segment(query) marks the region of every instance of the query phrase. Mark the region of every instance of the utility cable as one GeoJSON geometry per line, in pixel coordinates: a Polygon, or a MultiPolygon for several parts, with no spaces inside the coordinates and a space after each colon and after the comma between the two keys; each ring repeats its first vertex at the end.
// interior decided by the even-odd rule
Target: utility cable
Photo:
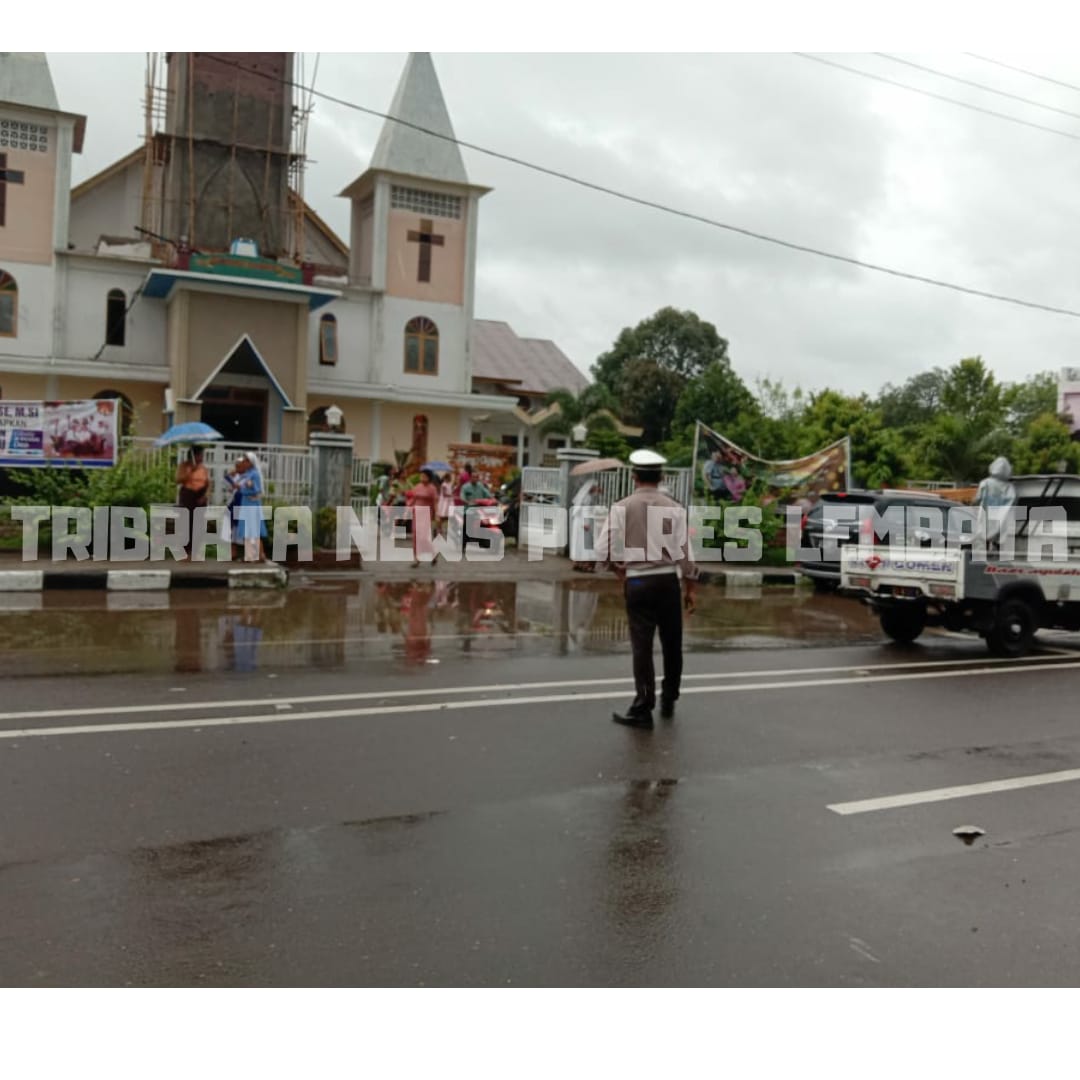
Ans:
{"type": "Polygon", "coordinates": [[[1080,86],[1045,75],[992,58],[973,53],[965,54],[984,63],[994,65],[1039,80],[1064,88],[1080,92],[1080,86]]]}
{"type": "MultiPolygon", "coordinates": [[[[498,160],[519,166],[623,201],[778,246],[883,274],[961,293],[1036,310],[1080,318],[1080,311],[996,293],[893,268],[773,236],[673,207],[619,190],[457,138],[321,91],[310,90],[315,96],[346,108],[401,125],[424,134],[498,160]]],[[[294,88],[298,85],[291,80],[253,69],[218,54],[208,53],[216,61],[253,75],[294,88]]]]}
{"type": "Polygon", "coordinates": [[[793,55],[853,74],[985,115],[1037,130],[1057,135],[1076,141],[1080,141],[1080,134],[1068,132],[1002,113],[891,79],[887,77],[868,72],[817,56],[796,51],[793,55]]]}
{"type": "Polygon", "coordinates": [[[882,52],[873,54],[895,63],[903,65],[980,90],[1075,119],[1080,120],[1080,113],[1073,112],[1037,101],[929,67],[903,58],[882,52]]]}

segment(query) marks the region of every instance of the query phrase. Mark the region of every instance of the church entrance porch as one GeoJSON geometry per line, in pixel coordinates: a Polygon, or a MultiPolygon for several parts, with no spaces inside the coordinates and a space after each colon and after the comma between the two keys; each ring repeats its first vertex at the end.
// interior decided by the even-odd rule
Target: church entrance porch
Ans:
{"type": "Polygon", "coordinates": [[[268,390],[251,387],[229,386],[209,386],[202,394],[201,420],[220,432],[228,443],[263,443],[267,441],[267,414],[268,390]]]}
{"type": "Polygon", "coordinates": [[[286,430],[285,417],[294,413],[303,417],[303,410],[294,407],[249,337],[245,335],[223,359],[199,389],[190,405],[199,408],[198,418],[218,430],[228,443],[281,444],[286,430]]]}

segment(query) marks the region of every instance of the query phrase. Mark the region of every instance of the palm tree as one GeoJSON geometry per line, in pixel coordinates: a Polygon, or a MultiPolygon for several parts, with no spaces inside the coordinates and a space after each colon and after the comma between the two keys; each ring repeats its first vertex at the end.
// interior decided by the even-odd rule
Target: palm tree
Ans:
{"type": "Polygon", "coordinates": [[[542,435],[557,434],[570,436],[573,428],[580,423],[588,425],[589,421],[605,410],[617,415],[618,403],[610,390],[597,384],[591,384],[577,395],[566,389],[558,389],[549,393],[545,403],[547,408],[558,407],[539,425],[539,431],[542,435]]]}

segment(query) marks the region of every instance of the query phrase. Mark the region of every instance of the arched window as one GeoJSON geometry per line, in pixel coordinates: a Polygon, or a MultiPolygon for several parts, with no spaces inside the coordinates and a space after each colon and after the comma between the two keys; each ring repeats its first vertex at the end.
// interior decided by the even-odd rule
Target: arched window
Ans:
{"type": "Polygon", "coordinates": [[[17,333],[18,290],[15,278],[5,271],[0,270],[0,336],[16,337],[17,333]]]}
{"type": "Polygon", "coordinates": [[[126,312],[127,304],[124,292],[119,289],[111,289],[107,295],[106,330],[106,344],[113,346],[125,346],[126,312]]]}
{"type": "Polygon", "coordinates": [[[111,389],[105,389],[93,395],[93,400],[120,399],[120,415],[118,424],[119,434],[123,437],[129,436],[133,425],[134,411],[131,400],[124,393],[111,389]]]}
{"type": "Polygon", "coordinates": [[[317,432],[330,432],[331,430],[342,433],[346,430],[346,426],[344,417],[337,428],[331,429],[327,417],[327,412],[328,406],[319,406],[308,415],[307,422],[308,433],[317,432]]]}
{"type": "Polygon", "coordinates": [[[438,373],[439,338],[436,323],[425,317],[415,317],[405,325],[404,372],[433,375],[438,373]]]}
{"type": "Polygon", "coordinates": [[[336,365],[338,357],[337,323],[335,315],[327,313],[320,318],[319,335],[319,363],[328,366],[336,365]]]}

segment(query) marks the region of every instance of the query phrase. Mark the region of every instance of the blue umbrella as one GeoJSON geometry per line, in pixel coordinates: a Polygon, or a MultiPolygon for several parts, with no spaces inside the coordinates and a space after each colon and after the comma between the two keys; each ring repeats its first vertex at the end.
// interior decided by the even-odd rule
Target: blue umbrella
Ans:
{"type": "Polygon", "coordinates": [[[444,473],[451,472],[452,468],[448,463],[441,461],[434,461],[425,463],[421,466],[421,470],[427,470],[433,473],[444,473]]]}
{"type": "Polygon", "coordinates": [[[162,447],[179,443],[202,443],[223,440],[224,436],[212,427],[202,422],[188,422],[175,425],[158,438],[154,443],[154,447],[162,447]]]}

